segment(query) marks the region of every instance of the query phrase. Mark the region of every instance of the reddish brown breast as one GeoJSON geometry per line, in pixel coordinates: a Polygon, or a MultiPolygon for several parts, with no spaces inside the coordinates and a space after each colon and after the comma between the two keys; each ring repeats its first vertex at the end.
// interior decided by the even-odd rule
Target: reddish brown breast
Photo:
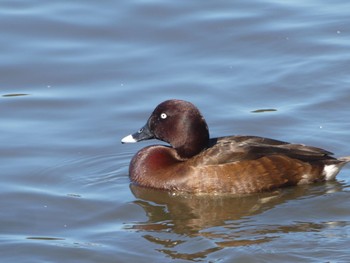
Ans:
{"type": "Polygon", "coordinates": [[[145,147],[134,156],[130,164],[129,171],[130,180],[137,184],[148,187],[160,189],[167,189],[169,190],[177,188],[191,177],[189,173],[190,168],[186,165],[186,161],[179,160],[175,150],[169,147],[157,145],[145,147]]]}

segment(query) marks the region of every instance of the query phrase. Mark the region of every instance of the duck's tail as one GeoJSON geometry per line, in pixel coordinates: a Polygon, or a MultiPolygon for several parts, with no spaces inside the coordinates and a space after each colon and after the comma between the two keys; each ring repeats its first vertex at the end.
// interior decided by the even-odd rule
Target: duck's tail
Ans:
{"type": "Polygon", "coordinates": [[[344,156],[346,157],[341,157],[336,159],[340,162],[340,167],[344,167],[342,166],[350,162],[350,156],[344,156]]]}
{"type": "Polygon", "coordinates": [[[350,162],[350,156],[347,156],[343,157],[337,158],[339,161],[347,163],[350,162]]]}
{"type": "Polygon", "coordinates": [[[323,170],[323,174],[326,181],[333,180],[334,180],[336,176],[342,168],[345,165],[350,162],[350,156],[345,156],[347,157],[341,157],[336,159],[334,163],[334,161],[332,162],[326,163],[323,170]]]}

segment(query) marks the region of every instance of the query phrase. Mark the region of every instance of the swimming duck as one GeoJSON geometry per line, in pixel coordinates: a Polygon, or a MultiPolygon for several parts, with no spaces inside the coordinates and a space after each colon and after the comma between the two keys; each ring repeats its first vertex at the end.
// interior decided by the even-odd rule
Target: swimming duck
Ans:
{"type": "Polygon", "coordinates": [[[213,193],[246,194],[267,191],[282,187],[295,185],[308,184],[323,181],[333,180],[344,165],[350,161],[350,157],[337,158],[331,157],[332,153],[324,149],[255,136],[229,136],[210,139],[207,123],[199,111],[192,103],[181,100],[167,100],[158,105],[149,118],[145,126],[135,133],[122,138],[122,143],[131,143],[154,138],[170,144],[170,146],[160,145],[154,145],[143,148],[132,158],[129,168],[129,175],[132,182],[141,186],[178,192],[197,193],[213,193]]]}

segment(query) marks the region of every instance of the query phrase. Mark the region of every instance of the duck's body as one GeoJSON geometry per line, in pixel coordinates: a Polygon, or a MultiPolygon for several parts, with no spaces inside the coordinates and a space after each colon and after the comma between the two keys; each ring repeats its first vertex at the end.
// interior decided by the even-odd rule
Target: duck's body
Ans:
{"type": "Polygon", "coordinates": [[[332,153],[319,148],[285,142],[266,138],[251,136],[232,136],[210,139],[208,129],[204,119],[195,106],[188,102],[177,100],[170,100],[162,103],[155,109],[145,126],[138,132],[123,139],[123,143],[155,138],[168,142],[172,147],[157,145],[147,147],[139,151],[133,158],[130,164],[129,174],[132,182],[142,186],[173,191],[196,193],[222,193],[243,194],[267,191],[281,187],[302,184],[308,184],[320,181],[333,180],[339,171],[350,159],[346,157],[337,159],[332,157],[332,153]]]}

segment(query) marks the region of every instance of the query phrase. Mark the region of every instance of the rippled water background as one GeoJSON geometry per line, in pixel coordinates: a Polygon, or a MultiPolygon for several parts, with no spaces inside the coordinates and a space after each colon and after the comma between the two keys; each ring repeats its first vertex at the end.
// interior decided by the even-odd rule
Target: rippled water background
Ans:
{"type": "Polygon", "coordinates": [[[341,156],[350,155],[349,113],[350,107],[350,1],[270,1],[266,0],[242,1],[54,1],[1,1],[0,7],[0,161],[1,165],[0,208],[0,246],[1,262],[287,262],[349,262],[350,224],[350,167],[345,167],[334,183],[284,189],[278,192],[244,197],[212,197],[174,196],[166,193],[130,187],[128,176],[128,162],[138,149],[155,141],[124,146],[119,139],[141,127],[154,107],[164,99],[177,98],[189,100],[198,106],[206,118],[213,136],[236,134],[258,135],[323,147],[341,156]]]}

